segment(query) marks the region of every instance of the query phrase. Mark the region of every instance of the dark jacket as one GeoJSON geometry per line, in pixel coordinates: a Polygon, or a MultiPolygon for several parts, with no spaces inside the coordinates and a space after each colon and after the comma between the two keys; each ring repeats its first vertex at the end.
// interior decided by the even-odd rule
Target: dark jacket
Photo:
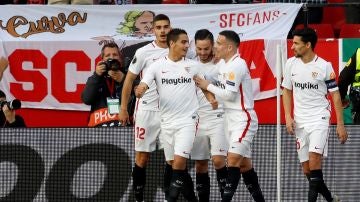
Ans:
{"type": "Polygon", "coordinates": [[[2,114],[0,116],[0,125],[1,123],[0,127],[18,128],[25,127],[26,127],[25,121],[24,120],[21,116],[17,115],[15,115],[15,121],[12,123],[11,124],[6,121],[5,116],[1,111],[2,114]]]}

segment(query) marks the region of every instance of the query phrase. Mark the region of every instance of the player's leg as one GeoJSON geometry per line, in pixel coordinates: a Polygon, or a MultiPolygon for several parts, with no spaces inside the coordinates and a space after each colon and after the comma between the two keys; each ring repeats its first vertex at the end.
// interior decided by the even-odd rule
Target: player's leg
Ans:
{"type": "Polygon", "coordinates": [[[172,164],[173,164],[174,156],[174,144],[173,146],[174,139],[173,141],[175,130],[173,129],[165,128],[161,128],[161,136],[160,136],[162,147],[163,145],[164,154],[166,162],[165,164],[164,181],[164,185],[163,189],[165,194],[165,200],[169,202],[169,193],[171,181],[173,173],[172,164]]]}
{"type": "Polygon", "coordinates": [[[210,123],[215,127],[211,129],[210,128],[209,134],[210,140],[210,144],[212,159],[213,164],[216,172],[217,180],[221,197],[222,197],[224,189],[226,185],[226,180],[228,173],[227,174],[226,160],[227,152],[229,145],[227,137],[225,137],[224,128],[224,120],[220,117],[218,117],[222,119],[216,121],[215,123],[210,123]]]}
{"type": "Polygon", "coordinates": [[[133,168],[132,179],[133,177],[133,189],[135,196],[136,201],[143,201],[143,194],[146,182],[146,166],[148,162],[150,157],[150,153],[156,149],[156,141],[160,133],[160,121],[148,121],[155,118],[159,116],[159,112],[149,111],[138,111],[136,115],[136,119],[134,127],[135,143],[135,164],[133,168]]]}
{"type": "Polygon", "coordinates": [[[251,159],[249,158],[244,157],[241,163],[240,171],[242,175],[243,179],[243,181],[254,200],[254,201],[259,202],[264,202],[265,200],[260,187],[257,174],[254,169],[252,165],[251,159]]]}
{"type": "Polygon", "coordinates": [[[243,157],[240,155],[236,153],[231,153],[233,152],[229,151],[227,156],[228,170],[228,176],[226,180],[226,184],[222,198],[222,202],[225,202],[232,201],[233,195],[235,194],[240,178],[240,165],[243,157]]]}
{"type": "Polygon", "coordinates": [[[173,172],[172,171],[172,162],[169,161],[165,163],[164,180],[163,185],[164,183],[164,186],[165,200],[168,201],[169,193],[169,189],[170,185],[173,172]]]}
{"type": "Polygon", "coordinates": [[[309,177],[309,184],[308,201],[316,201],[319,192],[328,202],[333,200],[331,193],[324,182],[322,170],[322,160],[323,156],[327,156],[327,152],[328,142],[327,143],[329,132],[329,127],[326,125],[321,125],[308,127],[309,139],[309,168],[310,172],[309,177]]]}
{"type": "Polygon", "coordinates": [[[208,172],[208,161],[210,157],[209,138],[206,135],[206,131],[200,128],[195,138],[192,150],[190,155],[192,160],[195,160],[196,178],[196,189],[198,197],[200,202],[205,202],[209,201],[210,189],[210,180],[208,172]]]}
{"type": "Polygon", "coordinates": [[[170,186],[169,195],[169,202],[176,201],[180,193],[182,193],[185,199],[189,201],[198,201],[195,194],[192,180],[186,168],[186,162],[190,155],[192,149],[195,136],[196,129],[195,122],[186,125],[181,127],[173,134],[174,138],[173,142],[174,144],[174,158],[172,166],[173,170],[173,173],[170,186]]]}
{"type": "Polygon", "coordinates": [[[148,152],[136,152],[135,156],[135,164],[133,168],[132,176],[133,182],[133,189],[135,196],[136,201],[140,201],[139,202],[143,201],[143,193],[146,182],[146,166],[149,159],[150,153],[148,152]]]}
{"type": "Polygon", "coordinates": [[[210,191],[210,179],[208,171],[208,160],[196,160],[195,164],[196,170],[196,188],[198,195],[199,201],[202,202],[207,202],[209,201],[210,191]]]}

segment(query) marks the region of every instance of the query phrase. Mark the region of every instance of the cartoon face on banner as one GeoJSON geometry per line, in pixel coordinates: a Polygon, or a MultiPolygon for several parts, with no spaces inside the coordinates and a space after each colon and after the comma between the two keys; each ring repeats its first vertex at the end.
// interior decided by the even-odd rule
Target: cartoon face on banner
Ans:
{"type": "Polygon", "coordinates": [[[124,21],[120,23],[120,27],[118,28],[117,29],[117,33],[138,38],[153,36],[153,28],[152,30],[153,20],[155,15],[156,14],[152,11],[145,10],[145,11],[132,10],[127,12],[126,12],[124,16],[124,21]]]}

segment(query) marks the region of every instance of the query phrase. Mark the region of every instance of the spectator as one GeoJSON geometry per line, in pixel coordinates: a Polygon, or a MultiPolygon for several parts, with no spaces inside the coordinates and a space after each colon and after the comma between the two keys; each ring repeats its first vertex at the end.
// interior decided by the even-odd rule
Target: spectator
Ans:
{"type": "MultiPolygon", "coordinates": [[[[89,121],[88,126],[92,127],[97,126],[120,126],[118,118],[120,99],[123,81],[125,77],[125,72],[123,66],[123,62],[122,55],[117,44],[113,42],[104,45],[101,52],[102,61],[98,62],[94,74],[88,78],[86,85],[81,95],[82,101],[86,104],[91,106],[89,121]]],[[[130,107],[133,105],[129,104],[128,106],[130,107]]]]}
{"type": "Polygon", "coordinates": [[[346,22],[346,23],[353,24],[360,24],[360,4],[359,0],[344,0],[345,3],[357,3],[357,5],[346,6],[345,8],[346,22]]]}
{"type": "Polygon", "coordinates": [[[2,128],[7,127],[26,127],[26,125],[23,118],[21,116],[17,115],[16,114],[15,109],[11,109],[7,103],[6,100],[6,96],[4,92],[0,90],[0,111],[1,109],[0,116],[0,123],[2,128]]]}
{"type": "Polygon", "coordinates": [[[85,5],[91,5],[93,4],[93,0],[48,0],[48,4],[50,5],[59,4],[70,4],[85,5]]]}
{"type": "MultiPolygon", "coordinates": [[[[306,18],[303,16],[306,14],[302,8],[298,13],[297,17],[296,17],[292,27],[289,32],[288,37],[289,38],[293,37],[292,36],[292,32],[296,26],[296,25],[301,24],[306,24],[304,23],[311,24],[317,24],[322,22],[323,16],[323,7],[319,6],[320,7],[306,7],[308,8],[307,15],[307,21],[306,23],[306,18]]],[[[326,0],[266,0],[267,3],[298,3],[317,4],[326,4],[329,2],[326,0]]]]}
{"type": "Polygon", "coordinates": [[[162,0],[134,0],[133,3],[136,4],[161,4],[162,2],[162,0]]]}
{"type": "Polygon", "coordinates": [[[360,80],[359,76],[356,76],[360,70],[360,48],[357,48],[353,55],[351,57],[348,61],[345,67],[341,72],[339,78],[339,89],[343,106],[345,107],[349,106],[349,100],[345,99],[348,91],[349,84],[350,86],[351,84],[349,97],[352,105],[352,111],[351,109],[353,121],[354,124],[360,124],[360,80]]]}
{"type": "Polygon", "coordinates": [[[196,2],[195,0],[196,4],[230,4],[234,2],[231,0],[196,0],[196,2]]]}

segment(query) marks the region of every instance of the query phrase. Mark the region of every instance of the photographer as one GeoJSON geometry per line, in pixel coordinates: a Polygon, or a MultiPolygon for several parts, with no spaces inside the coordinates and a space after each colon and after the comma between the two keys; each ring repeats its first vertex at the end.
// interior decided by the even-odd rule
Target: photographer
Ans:
{"type": "Polygon", "coordinates": [[[108,126],[120,126],[118,119],[119,107],[123,81],[125,77],[125,72],[123,66],[123,59],[119,49],[116,43],[112,42],[104,45],[101,52],[102,61],[98,62],[94,74],[88,78],[84,89],[81,96],[83,102],[88,105],[91,105],[91,108],[88,125],[89,127],[108,126]]]}
{"type": "Polygon", "coordinates": [[[1,109],[0,117],[0,121],[1,127],[26,127],[24,120],[21,116],[17,115],[16,115],[15,111],[12,107],[6,100],[6,96],[4,92],[0,90],[0,111],[1,109]]]}

